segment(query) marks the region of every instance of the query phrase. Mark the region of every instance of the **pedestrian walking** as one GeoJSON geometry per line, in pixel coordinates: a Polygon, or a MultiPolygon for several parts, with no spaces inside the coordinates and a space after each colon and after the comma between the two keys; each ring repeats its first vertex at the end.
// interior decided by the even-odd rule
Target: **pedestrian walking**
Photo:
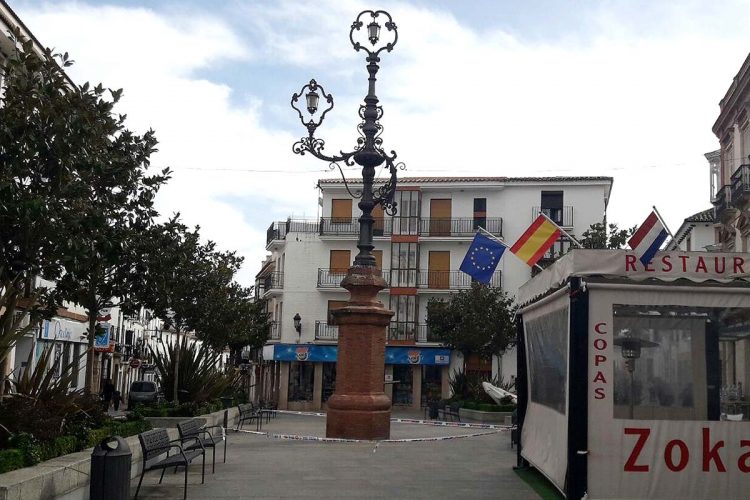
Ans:
{"type": "Polygon", "coordinates": [[[112,382],[112,380],[108,378],[105,381],[102,392],[102,395],[104,403],[104,412],[108,411],[115,391],[115,387],[112,382]]]}
{"type": "Polygon", "coordinates": [[[112,398],[114,409],[115,411],[119,411],[120,404],[122,400],[121,394],[119,390],[114,390],[112,398]]]}

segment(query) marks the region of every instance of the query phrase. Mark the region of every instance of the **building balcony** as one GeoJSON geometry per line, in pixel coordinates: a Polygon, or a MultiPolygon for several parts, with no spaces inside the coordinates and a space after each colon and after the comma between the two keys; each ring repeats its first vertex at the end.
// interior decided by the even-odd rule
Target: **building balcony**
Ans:
{"type": "Polygon", "coordinates": [[[743,164],[731,175],[731,204],[740,210],[750,199],[750,164],[743,164]]]}
{"type": "Polygon", "coordinates": [[[541,213],[543,213],[559,226],[565,228],[571,228],[574,226],[573,213],[573,206],[565,206],[558,208],[543,208],[540,206],[532,207],[532,221],[536,219],[541,213]]]}
{"type": "Polygon", "coordinates": [[[282,241],[286,239],[287,234],[292,232],[309,233],[318,233],[320,230],[320,225],[317,221],[311,220],[290,220],[273,222],[267,230],[267,236],[266,245],[267,247],[272,243],[276,241],[282,241]]]}
{"type": "MultiPolygon", "coordinates": [[[[324,289],[332,289],[341,288],[341,282],[346,277],[348,270],[319,268],[318,271],[317,288],[324,289]]],[[[390,272],[386,270],[380,270],[381,275],[385,280],[388,285],[390,272]]]]}
{"type": "MultiPolygon", "coordinates": [[[[452,271],[436,271],[424,270],[418,272],[417,277],[416,287],[420,289],[433,290],[458,290],[471,288],[473,279],[467,274],[461,271],[454,270],[452,271]]],[[[495,287],[501,287],[501,272],[496,270],[491,279],[489,285],[495,287]]]]}
{"type": "Polygon", "coordinates": [[[732,187],[729,185],[724,185],[717,191],[714,203],[715,219],[721,222],[726,223],[733,217],[736,212],[736,210],[732,204],[732,187]]]}
{"type": "Polygon", "coordinates": [[[281,338],[281,331],[280,326],[277,321],[272,321],[268,324],[270,325],[269,332],[269,337],[268,337],[270,341],[279,341],[281,338]]]}
{"type": "Polygon", "coordinates": [[[414,322],[391,322],[388,328],[387,334],[387,340],[392,341],[422,343],[440,343],[431,333],[428,325],[414,322]]]}
{"type": "MultiPolygon", "coordinates": [[[[359,218],[342,218],[321,218],[317,230],[320,236],[327,237],[348,236],[358,236],[359,232],[359,218]]],[[[373,225],[373,237],[379,237],[390,236],[392,233],[392,222],[391,218],[376,218],[373,225]]]]}
{"type": "MultiPolygon", "coordinates": [[[[502,218],[491,218],[484,217],[480,218],[423,218],[419,219],[419,237],[470,237],[474,235],[479,227],[481,227],[493,235],[501,237],[503,221],[502,218]]],[[[400,234],[412,234],[403,232],[400,234]]]]}
{"type": "Polygon", "coordinates": [[[337,341],[338,337],[338,326],[329,324],[324,321],[315,321],[315,341],[337,341]]]}
{"type": "Polygon", "coordinates": [[[275,290],[283,289],[284,277],[284,273],[278,272],[272,272],[263,278],[263,286],[264,294],[268,293],[275,290]]]}

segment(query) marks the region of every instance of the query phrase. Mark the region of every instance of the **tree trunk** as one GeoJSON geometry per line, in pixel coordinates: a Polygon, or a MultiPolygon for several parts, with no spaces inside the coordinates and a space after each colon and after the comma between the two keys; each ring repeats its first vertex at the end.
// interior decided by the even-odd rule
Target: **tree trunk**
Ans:
{"type": "Polygon", "coordinates": [[[95,354],[94,347],[96,332],[97,312],[90,309],[89,310],[88,348],[86,362],[85,385],[85,392],[89,394],[95,395],[97,392],[93,390],[95,385],[93,383],[95,354]]]}

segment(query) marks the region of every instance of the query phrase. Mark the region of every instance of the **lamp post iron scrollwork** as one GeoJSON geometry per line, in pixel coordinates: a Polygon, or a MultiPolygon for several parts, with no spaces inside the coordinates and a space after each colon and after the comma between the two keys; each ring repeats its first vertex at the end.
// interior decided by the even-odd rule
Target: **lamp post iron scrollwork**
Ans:
{"type": "Polygon", "coordinates": [[[339,328],[336,391],[328,400],[327,437],[366,439],[387,439],[390,435],[390,399],[384,392],[385,331],[392,315],[377,298],[377,293],[386,287],[373,254],[373,208],[380,204],[386,214],[395,215],[398,206],[394,198],[397,181],[397,170],[406,168],[403,163],[396,162],[396,152],[383,149],[381,118],[383,111],[375,92],[381,52],[392,51],[398,39],[397,28],[389,13],[381,10],[365,10],[358,15],[351,27],[349,38],[355,51],[365,51],[368,75],[368,92],[358,114],[362,121],[357,126],[359,136],[354,150],[331,155],[324,152],[326,141],[315,136],[315,132],[334,105],[333,97],[314,78],[291,97],[291,105],[297,112],[308,133],[293,145],[293,152],[302,155],[309,154],[328,163],[332,170],[338,168],[348,193],[358,201],[362,214],[359,220],[358,253],[341,285],[352,294],[347,306],[332,312],[339,328]],[[362,190],[353,192],[343,172],[342,163],[346,166],[360,165],[362,169],[362,190]],[[386,166],[391,177],[374,189],[375,169],[382,165],[386,166]]]}

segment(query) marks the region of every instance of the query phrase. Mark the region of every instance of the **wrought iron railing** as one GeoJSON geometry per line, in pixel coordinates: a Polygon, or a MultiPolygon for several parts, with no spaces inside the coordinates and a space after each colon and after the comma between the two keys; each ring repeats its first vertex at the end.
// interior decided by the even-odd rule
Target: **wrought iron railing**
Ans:
{"type": "Polygon", "coordinates": [[[309,233],[318,233],[320,230],[320,225],[318,221],[314,220],[290,220],[273,222],[267,230],[267,245],[275,240],[284,240],[287,234],[292,232],[309,233]]]}
{"type": "Polygon", "coordinates": [[[332,341],[336,341],[338,338],[338,326],[329,324],[324,321],[315,321],[315,340],[332,341]]]}
{"type": "Polygon", "coordinates": [[[723,185],[718,191],[714,203],[714,209],[715,216],[717,220],[722,219],[726,212],[728,210],[732,208],[732,187],[729,185],[723,185]]]}
{"type": "Polygon", "coordinates": [[[574,227],[573,212],[573,206],[565,206],[557,208],[541,208],[540,206],[532,207],[532,220],[534,220],[542,213],[543,213],[559,226],[564,227],[574,227]]]}
{"type": "Polygon", "coordinates": [[[280,272],[274,272],[264,277],[263,282],[263,286],[265,293],[273,289],[282,289],[284,281],[284,273],[280,272]]]}
{"type": "Polygon", "coordinates": [[[416,341],[419,343],[438,343],[440,342],[431,331],[427,324],[419,324],[417,328],[417,334],[416,341]]]}
{"type": "Polygon", "coordinates": [[[750,194],[750,164],[743,164],[731,175],[731,199],[732,205],[737,205],[743,202],[750,194]]]}
{"type": "Polygon", "coordinates": [[[280,340],[281,336],[281,331],[279,323],[275,321],[271,321],[269,325],[269,340],[280,340]]]}
{"type": "MultiPolygon", "coordinates": [[[[342,281],[347,274],[348,270],[344,269],[333,269],[319,268],[318,271],[317,288],[336,288],[340,287],[342,281]]],[[[385,280],[387,285],[389,283],[389,278],[390,274],[388,270],[380,270],[381,275],[385,280]]]]}
{"type": "MultiPolygon", "coordinates": [[[[418,273],[417,288],[438,290],[443,289],[449,290],[452,289],[469,289],[473,280],[471,276],[461,271],[438,271],[424,270],[418,273]]],[[[501,271],[496,271],[491,278],[489,285],[495,287],[501,287],[501,271]]]]}
{"type": "Polygon", "coordinates": [[[388,328],[387,337],[388,340],[406,341],[416,341],[418,325],[416,322],[391,322],[388,328]]]}
{"type": "Polygon", "coordinates": [[[480,218],[422,218],[419,222],[419,234],[423,237],[443,237],[472,236],[477,230],[480,227],[494,235],[498,236],[502,236],[502,228],[503,222],[502,218],[491,218],[484,217],[480,218]]]}

